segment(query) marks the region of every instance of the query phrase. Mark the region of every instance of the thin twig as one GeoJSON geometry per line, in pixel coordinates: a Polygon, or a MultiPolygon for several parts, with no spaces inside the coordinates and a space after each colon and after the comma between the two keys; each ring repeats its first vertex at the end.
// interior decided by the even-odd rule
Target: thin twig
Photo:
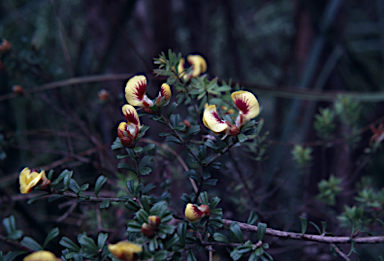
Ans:
{"type": "Polygon", "coordinates": [[[341,251],[334,243],[331,244],[332,246],[335,250],[344,260],[349,261],[351,260],[348,256],[341,251]]]}

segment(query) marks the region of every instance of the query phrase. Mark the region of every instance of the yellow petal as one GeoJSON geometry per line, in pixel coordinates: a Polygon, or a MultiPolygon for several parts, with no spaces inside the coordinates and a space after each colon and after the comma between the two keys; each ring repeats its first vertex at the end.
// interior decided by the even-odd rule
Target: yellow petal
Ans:
{"type": "Polygon", "coordinates": [[[27,256],[22,260],[24,261],[57,261],[57,260],[56,256],[52,253],[51,252],[42,250],[43,251],[38,251],[31,254],[27,256]]]}
{"type": "Polygon", "coordinates": [[[228,125],[224,121],[219,118],[216,108],[216,105],[209,105],[204,111],[203,118],[203,122],[205,126],[214,132],[218,133],[221,132],[225,131],[228,127],[228,125]]]}
{"type": "Polygon", "coordinates": [[[122,109],[123,114],[125,117],[128,125],[138,126],[140,129],[140,122],[136,109],[132,106],[127,104],[123,106],[122,109]]]}
{"type": "Polygon", "coordinates": [[[188,203],[185,210],[185,216],[191,223],[199,221],[204,215],[204,213],[196,206],[194,204],[188,203]]]}
{"type": "Polygon", "coordinates": [[[206,72],[207,70],[207,64],[205,60],[202,56],[198,55],[188,55],[187,59],[189,63],[193,66],[192,75],[192,77],[196,77],[206,72]]]}
{"type": "Polygon", "coordinates": [[[183,58],[181,58],[179,62],[177,70],[180,77],[182,77],[185,73],[184,74],[185,68],[185,59],[183,58]]]}
{"type": "Polygon", "coordinates": [[[162,84],[160,92],[161,97],[165,98],[164,99],[164,101],[168,101],[171,97],[171,95],[172,95],[170,86],[166,83],[165,83],[163,84],[162,84]]]}
{"type": "Polygon", "coordinates": [[[108,246],[108,250],[116,257],[121,260],[126,261],[131,261],[138,260],[138,254],[143,251],[142,250],[142,246],[126,241],[122,241],[115,244],[109,244],[108,246]]]}
{"type": "Polygon", "coordinates": [[[233,93],[232,92],[231,97],[236,106],[240,111],[243,117],[248,121],[253,118],[259,115],[259,104],[256,98],[251,92],[245,91],[237,91],[233,93]]]}
{"type": "Polygon", "coordinates": [[[143,75],[139,75],[131,78],[128,81],[125,88],[125,96],[127,100],[128,103],[133,106],[146,107],[150,106],[149,107],[153,106],[153,103],[146,95],[147,78],[143,75]]]}
{"type": "Polygon", "coordinates": [[[26,167],[21,172],[19,176],[19,178],[20,190],[21,194],[26,194],[32,191],[33,188],[38,185],[38,184],[44,177],[46,180],[45,171],[41,171],[40,173],[34,170],[31,171],[30,169],[26,167]]]}

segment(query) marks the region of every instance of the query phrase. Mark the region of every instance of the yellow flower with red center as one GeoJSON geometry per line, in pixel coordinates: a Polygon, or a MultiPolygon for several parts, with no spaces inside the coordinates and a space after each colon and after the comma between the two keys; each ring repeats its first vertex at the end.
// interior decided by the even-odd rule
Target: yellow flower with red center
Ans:
{"type": "Polygon", "coordinates": [[[44,170],[40,172],[36,170],[31,170],[27,167],[20,172],[19,178],[20,190],[21,194],[26,194],[31,192],[34,187],[39,186],[39,188],[43,189],[47,187],[51,182],[50,181],[46,176],[44,170]]]}
{"type": "Polygon", "coordinates": [[[165,103],[169,100],[170,100],[171,96],[172,95],[170,86],[166,83],[163,83],[160,90],[158,97],[157,96],[155,104],[159,106],[165,103]]]}
{"type": "Polygon", "coordinates": [[[185,73],[185,59],[181,58],[179,63],[178,66],[178,72],[180,76],[181,77],[185,80],[189,80],[194,77],[196,77],[206,72],[207,70],[207,64],[204,58],[200,55],[188,55],[187,58],[188,62],[192,67],[192,71],[188,74],[185,73]]]}
{"type": "Polygon", "coordinates": [[[30,254],[23,259],[23,261],[53,261],[62,260],[57,258],[56,257],[52,252],[42,250],[43,251],[37,251],[31,254],[30,254]]]}
{"type": "Polygon", "coordinates": [[[122,107],[122,111],[125,117],[127,122],[121,122],[118,127],[117,131],[117,135],[124,146],[130,148],[134,147],[135,145],[136,138],[138,137],[141,127],[138,115],[136,110],[133,106],[129,105],[125,105],[122,107]]]}
{"type": "Polygon", "coordinates": [[[144,107],[151,107],[153,106],[153,102],[148,98],[146,94],[147,80],[145,76],[143,75],[139,75],[131,78],[128,81],[125,88],[125,96],[127,100],[128,103],[133,106],[144,107]]]}
{"type": "Polygon", "coordinates": [[[126,241],[122,241],[115,244],[110,244],[108,245],[108,249],[114,256],[120,260],[127,261],[134,261],[139,260],[139,253],[141,253],[143,249],[142,250],[142,246],[126,241]]]}
{"type": "Polygon", "coordinates": [[[241,127],[259,114],[259,104],[255,96],[251,93],[247,91],[237,91],[232,93],[231,97],[236,106],[239,110],[239,114],[235,121],[235,124],[230,123],[232,122],[222,120],[219,116],[215,105],[208,105],[205,109],[203,115],[203,121],[204,125],[215,133],[225,133],[224,139],[228,135],[235,135],[239,134],[241,127]]]}
{"type": "Polygon", "coordinates": [[[191,203],[188,203],[185,209],[185,216],[191,223],[199,221],[202,218],[206,216],[210,216],[210,210],[209,206],[202,204],[204,205],[197,206],[191,203]]]}

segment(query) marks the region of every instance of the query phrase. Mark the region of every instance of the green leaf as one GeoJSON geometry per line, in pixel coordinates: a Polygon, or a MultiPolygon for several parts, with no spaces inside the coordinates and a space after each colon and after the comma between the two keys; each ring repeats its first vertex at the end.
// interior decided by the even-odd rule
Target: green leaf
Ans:
{"type": "Polygon", "coordinates": [[[148,222],[148,216],[149,216],[147,212],[143,209],[139,209],[141,210],[137,211],[135,216],[136,220],[140,223],[144,223],[148,222]]]}
{"type": "Polygon", "coordinates": [[[229,244],[230,243],[227,237],[224,235],[220,233],[217,232],[213,234],[213,237],[215,241],[229,244]]]}
{"type": "Polygon", "coordinates": [[[215,186],[218,180],[216,179],[209,179],[205,181],[204,184],[205,185],[215,186]]]}
{"type": "Polygon", "coordinates": [[[85,233],[78,235],[78,241],[80,245],[86,249],[90,250],[91,252],[98,253],[98,249],[95,243],[92,238],[88,237],[85,233]]]}
{"type": "Polygon", "coordinates": [[[200,131],[200,125],[193,125],[195,126],[191,126],[188,130],[185,135],[186,135],[186,137],[190,136],[191,135],[195,135],[199,133],[200,131]]]}
{"type": "Polygon", "coordinates": [[[325,221],[321,221],[322,227],[322,233],[324,233],[325,232],[327,227],[327,223],[325,221]]]}
{"type": "Polygon", "coordinates": [[[94,194],[97,196],[102,186],[104,185],[108,178],[106,178],[106,177],[102,175],[98,177],[95,184],[94,194]]]}
{"type": "Polygon", "coordinates": [[[16,230],[15,225],[15,219],[13,215],[9,216],[8,218],[4,218],[3,221],[3,225],[6,230],[7,234],[11,234],[12,232],[16,230]]]}
{"type": "Polygon", "coordinates": [[[168,252],[164,250],[157,252],[156,253],[153,258],[153,261],[162,261],[167,260],[167,258],[168,252]]]}
{"type": "Polygon", "coordinates": [[[121,141],[117,136],[116,138],[112,145],[111,144],[111,149],[114,150],[119,149],[124,147],[121,142],[121,141]]]}
{"type": "Polygon", "coordinates": [[[173,236],[165,241],[164,247],[166,250],[171,249],[173,245],[174,245],[179,241],[179,237],[177,235],[173,235],[173,236]]]}
{"type": "Polygon", "coordinates": [[[126,185],[129,191],[132,195],[135,195],[135,193],[134,180],[130,180],[126,182],[126,185]]]}
{"type": "Polygon", "coordinates": [[[239,260],[242,256],[243,255],[239,253],[237,249],[235,249],[231,252],[230,257],[235,261],[239,260]]]}
{"type": "Polygon", "coordinates": [[[184,248],[185,245],[186,231],[187,226],[186,223],[182,222],[177,225],[177,233],[180,240],[181,241],[179,241],[182,248],[184,248]]]}
{"type": "Polygon", "coordinates": [[[168,136],[167,136],[165,140],[167,142],[172,142],[180,144],[182,144],[182,143],[179,139],[172,135],[168,136]]]}
{"type": "Polygon", "coordinates": [[[147,175],[152,172],[152,169],[149,167],[143,167],[145,168],[141,168],[139,171],[141,175],[147,175]]]}
{"type": "Polygon", "coordinates": [[[134,201],[130,199],[125,203],[125,206],[129,209],[133,211],[138,211],[136,210],[140,209],[140,206],[134,201]]]}
{"type": "Polygon", "coordinates": [[[301,222],[301,233],[303,236],[306,232],[307,228],[307,219],[303,217],[299,217],[301,222]]]}
{"type": "Polygon", "coordinates": [[[110,199],[105,199],[107,200],[104,200],[100,203],[99,208],[101,209],[105,209],[109,207],[110,205],[110,199]]]}
{"type": "Polygon", "coordinates": [[[53,228],[48,234],[44,242],[43,247],[44,249],[46,246],[51,240],[59,235],[59,228],[55,227],[57,228],[53,228]]]}
{"type": "Polygon", "coordinates": [[[252,252],[252,253],[249,258],[248,261],[257,261],[258,259],[258,258],[255,252],[252,252]]]}
{"type": "Polygon", "coordinates": [[[206,169],[204,168],[202,171],[202,176],[204,180],[206,180],[210,178],[211,178],[211,176],[210,172],[206,169]]]}
{"type": "Polygon", "coordinates": [[[47,193],[43,193],[43,194],[38,195],[32,198],[27,201],[27,204],[31,204],[32,203],[38,199],[46,195],[49,195],[47,193]]]}
{"type": "Polygon", "coordinates": [[[149,250],[150,252],[154,252],[158,247],[158,243],[156,239],[156,237],[152,237],[154,238],[150,239],[149,246],[149,250]]]}
{"type": "Polygon", "coordinates": [[[208,205],[209,204],[208,201],[208,195],[206,191],[200,193],[200,197],[202,201],[202,204],[208,205]]]}
{"type": "Polygon", "coordinates": [[[17,241],[22,238],[23,234],[23,231],[21,230],[15,230],[13,231],[9,234],[8,234],[7,238],[13,240],[17,241]]]}
{"type": "Polygon", "coordinates": [[[321,234],[322,233],[320,229],[314,222],[310,221],[309,223],[315,227],[319,234],[321,234]]]}
{"type": "Polygon", "coordinates": [[[194,171],[196,170],[188,170],[190,171],[185,171],[184,174],[189,177],[196,181],[197,182],[199,182],[199,178],[200,180],[199,175],[194,171]]]}
{"type": "Polygon", "coordinates": [[[218,148],[212,140],[208,139],[207,139],[204,144],[206,146],[213,149],[214,150],[218,149],[218,148]]]}
{"type": "Polygon", "coordinates": [[[252,211],[251,211],[247,222],[248,224],[253,225],[257,222],[258,218],[258,215],[252,211]]]}
{"type": "Polygon", "coordinates": [[[245,242],[244,241],[243,234],[241,229],[238,223],[236,222],[232,222],[230,226],[230,233],[231,241],[233,242],[237,240],[238,241],[241,243],[245,242]]]}
{"type": "Polygon", "coordinates": [[[79,246],[76,245],[73,241],[66,237],[63,237],[59,242],[60,245],[68,249],[69,251],[74,252],[78,252],[80,250],[79,246]]]}
{"type": "Polygon", "coordinates": [[[12,261],[17,257],[21,255],[26,253],[26,251],[12,251],[8,252],[2,259],[0,254],[0,260],[7,261],[12,261]]]}
{"type": "Polygon", "coordinates": [[[108,237],[108,234],[106,233],[99,233],[98,236],[97,243],[98,249],[103,249],[104,246],[108,237]]]}
{"type": "Polygon", "coordinates": [[[264,251],[262,247],[258,247],[257,249],[256,247],[255,253],[257,257],[258,255],[261,259],[262,254],[263,256],[264,251]]]}
{"type": "Polygon", "coordinates": [[[72,171],[68,171],[65,176],[64,175],[63,182],[64,190],[68,190],[71,180],[73,173],[72,171]]]}
{"type": "Polygon", "coordinates": [[[142,193],[144,194],[148,193],[148,192],[156,187],[157,186],[151,183],[150,183],[148,184],[143,188],[142,193]]]}
{"type": "Polygon", "coordinates": [[[73,179],[71,178],[69,182],[69,188],[77,194],[79,194],[80,191],[81,193],[80,187],[77,182],[73,179]]]}
{"type": "Polygon", "coordinates": [[[148,145],[143,148],[143,152],[149,151],[156,148],[156,145],[152,143],[148,145]]]}
{"type": "Polygon", "coordinates": [[[210,202],[210,208],[212,209],[216,208],[216,207],[221,200],[221,199],[215,196],[215,197],[212,198],[210,202]]]}
{"type": "Polygon", "coordinates": [[[43,248],[40,244],[30,237],[26,236],[25,236],[20,243],[22,245],[31,249],[35,251],[43,250],[43,248]]]}
{"type": "Polygon", "coordinates": [[[262,241],[264,237],[266,231],[267,225],[267,224],[259,222],[257,228],[258,226],[257,232],[257,236],[259,241],[262,241]]]}
{"type": "Polygon", "coordinates": [[[137,174],[135,169],[133,167],[126,163],[119,163],[117,167],[121,169],[127,169],[137,174]]]}
{"type": "Polygon", "coordinates": [[[240,143],[242,143],[248,139],[246,135],[240,133],[240,134],[237,135],[237,137],[240,143]]]}
{"type": "Polygon", "coordinates": [[[380,223],[382,223],[380,224],[384,226],[384,222],[382,220],[378,219],[375,219],[380,223]]]}
{"type": "Polygon", "coordinates": [[[136,155],[142,153],[143,152],[143,148],[138,146],[139,147],[134,147],[133,150],[135,154],[136,152],[136,155]]]}
{"type": "Polygon", "coordinates": [[[141,203],[145,211],[148,212],[150,211],[149,202],[149,197],[145,195],[142,195],[141,198],[141,203]]]}
{"type": "Polygon", "coordinates": [[[192,251],[190,249],[187,254],[187,261],[197,261],[197,260],[192,251]]]}
{"type": "Polygon", "coordinates": [[[170,104],[168,108],[167,114],[166,116],[168,120],[171,114],[172,114],[174,110],[178,105],[176,102],[174,102],[170,104]]]}
{"type": "Polygon", "coordinates": [[[161,233],[168,234],[173,234],[174,230],[175,232],[175,227],[171,225],[169,225],[161,224],[159,228],[159,230],[161,233]]]}
{"type": "Polygon", "coordinates": [[[53,187],[57,185],[59,185],[57,184],[63,180],[65,176],[69,175],[69,174],[72,176],[72,174],[70,174],[73,171],[70,171],[66,169],[67,170],[63,170],[59,175],[51,184],[52,187],[53,185],[53,187]]]}
{"type": "Polygon", "coordinates": [[[136,221],[130,222],[128,224],[127,232],[130,233],[141,233],[141,229],[142,225],[138,223],[136,221]]]}

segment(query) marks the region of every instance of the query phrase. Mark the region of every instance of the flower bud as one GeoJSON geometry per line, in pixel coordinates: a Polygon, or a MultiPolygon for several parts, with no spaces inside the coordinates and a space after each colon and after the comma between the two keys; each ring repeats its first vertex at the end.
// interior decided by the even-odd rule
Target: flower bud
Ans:
{"type": "Polygon", "coordinates": [[[19,95],[23,95],[24,94],[24,90],[23,90],[22,86],[18,85],[14,85],[12,88],[12,92],[15,94],[19,95]]]}
{"type": "Polygon", "coordinates": [[[149,216],[148,219],[149,224],[153,229],[157,230],[161,223],[161,218],[157,216],[153,215],[151,216],[149,216]]]}
{"type": "Polygon", "coordinates": [[[110,96],[108,91],[104,89],[100,90],[98,93],[98,97],[100,101],[105,102],[109,100],[109,96],[110,96]]]}
{"type": "Polygon", "coordinates": [[[30,193],[34,187],[38,186],[40,189],[44,189],[52,182],[45,176],[45,172],[44,170],[39,173],[37,170],[30,170],[30,169],[26,167],[21,172],[19,176],[20,190],[21,193],[24,194],[30,193]]]}
{"type": "Polygon", "coordinates": [[[193,205],[195,204],[188,203],[185,210],[185,216],[191,223],[199,221],[202,218],[210,215],[210,210],[209,206],[205,205],[204,204],[198,207],[199,206],[193,205]]]}
{"type": "Polygon", "coordinates": [[[0,53],[5,53],[9,52],[12,46],[11,45],[9,41],[5,39],[1,42],[0,47],[0,53]]]}
{"type": "Polygon", "coordinates": [[[110,244],[108,245],[108,249],[114,256],[120,260],[127,261],[137,261],[139,258],[139,253],[143,251],[142,246],[126,241],[122,241],[115,244],[110,244]]]}
{"type": "Polygon", "coordinates": [[[153,238],[155,234],[155,230],[152,226],[147,224],[148,223],[143,223],[141,228],[141,232],[143,235],[148,237],[149,238],[153,238]]]}

